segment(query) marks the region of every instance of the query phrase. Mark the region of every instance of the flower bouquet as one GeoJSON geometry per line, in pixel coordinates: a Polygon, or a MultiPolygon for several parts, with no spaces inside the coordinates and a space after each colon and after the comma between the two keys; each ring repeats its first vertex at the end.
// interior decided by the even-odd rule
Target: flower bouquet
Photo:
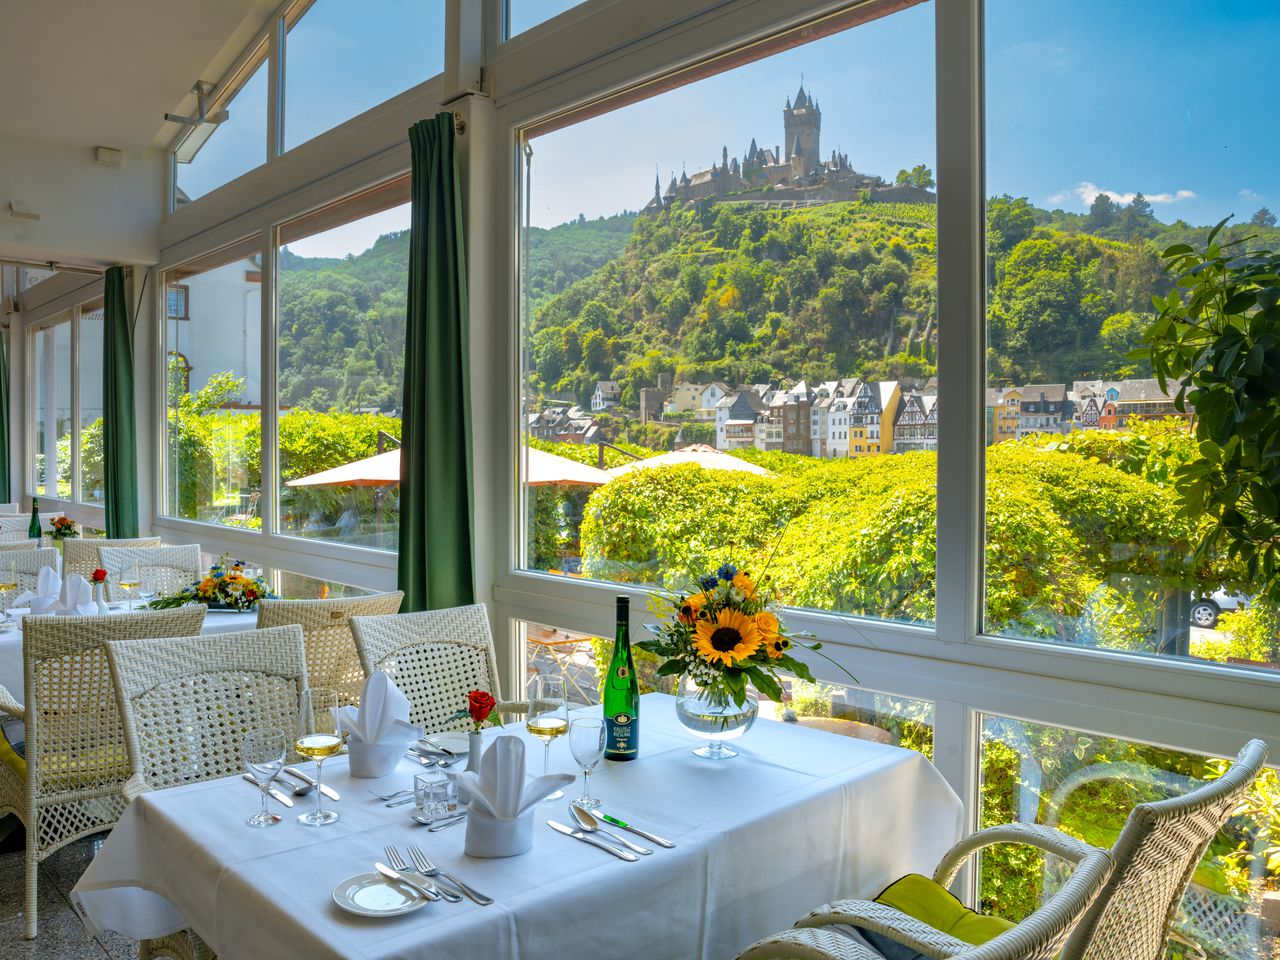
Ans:
{"type": "Polygon", "coordinates": [[[50,536],[53,541],[58,542],[66,539],[79,537],[80,533],[76,523],[70,518],[63,515],[52,518],[50,525],[50,536]]]}
{"type": "Polygon", "coordinates": [[[210,568],[206,576],[177,592],[151,601],[146,607],[153,609],[162,609],[178,607],[194,602],[202,603],[213,609],[222,609],[246,612],[254,610],[259,599],[276,599],[275,595],[271,593],[262,577],[249,577],[244,572],[243,560],[230,560],[225,553],[210,568]]]}

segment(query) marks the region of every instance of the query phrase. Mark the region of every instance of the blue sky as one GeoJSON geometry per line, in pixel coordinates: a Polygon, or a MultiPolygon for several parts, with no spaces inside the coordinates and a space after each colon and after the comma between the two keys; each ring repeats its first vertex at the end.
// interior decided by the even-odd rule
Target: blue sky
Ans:
{"type": "MultiPolygon", "coordinates": [[[[1152,200],[1157,217],[1207,225],[1230,213],[1245,219],[1264,203],[1280,211],[1280,131],[1275,106],[1280,95],[1280,59],[1273,54],[1280,31],[1280,3],[1270,0],[1204,4],[1201,0],[987,0],[987,191],[1029,197],[1037,206],[1083,212],[1100,190],[1126,203],[1137,190],[1152,200]]],[[[534,225],[551,226],[583,213],[589,218],[641,207],[651,195],[655,166],[664,184],[673,172],[702,170],[719,158],[723,144],[740,157],[754,136],[762,147],[781,144],[783,102],[803,83],[823,108],[822,151],[841,148],[857,170],[892,178],[898,169],[924,162],[936,170],[932,2],[535,139],[532,212],[534,225]]],[[[358,18],[344,16],[345,0],[319,0],[290,35],[286,138],[290,146],[432,75],[441,68],[442,3],[431,0],[368,0],[358,18]]],[[[217,133],[191,168],[180,168],[180,182],[201,194],[218,182],[218,172],[249,170],[265,152],[265,79],[257,78],[232,104],[233,121],[217,133]]],[[[327,233],[323,242],[293,244],[295,252],[331,256],[364,250],[382,230],[399,228],[400,216],[327,233]]],[[[511,0],[514,31],[570,5],[569,0],[511,0]]]]}

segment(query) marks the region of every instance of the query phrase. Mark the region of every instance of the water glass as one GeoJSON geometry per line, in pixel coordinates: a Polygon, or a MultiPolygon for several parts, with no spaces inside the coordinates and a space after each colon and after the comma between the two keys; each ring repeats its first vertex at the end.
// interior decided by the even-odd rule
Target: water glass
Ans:
{"type": "Polygon", "coordinates": [[[284,764],[287,741],[285,733],[278,729],[269,728],[250,731],[242,741],[242,755],[245,771],[257,781],[261,789],[261,811],[245,821],[251,827],[258,828],[276,825],[282,820],[280,816],[268,810],[269,788],[284,764]]]}
{"type": "Polygon", "coordinates": [[[159,593],[156,577],[152,571],[149,570],[143,573],[138,593],[140,598],[144,601],[144,606],[147,606],[158,597],[159,593]]]}
{"type": "Polygon", "coordinates": [[[414,776],[414,794],[416,807],[423,816],[429,819],[437,819],[456,812],[458,807],[455,783],[447,778],[437,778],[424,774],[414,776]]]}
{"type": "Polygon", "coordinates": [[[590,779],[591,773],[603,758],[606,742],[606,737],[604,720],[596,718],[580,718],[572,721],[569,734],[570,749],[575,760],[582,770],[584,778],[583,796],[573,802],[576,806],[586,809],[593,809],[600,806],[600,801],[591,796],[590,779]]]}
{"type": "Polygon", "coordinates": [[[299,720],[294,749],[300,755],[316,762],[316,804],[315,809],[298,815],[299,822],[307,826],[323,826],[337,821],[339,817],[337,811],[323,809],[323,794],[320,790],[323,760],[340,753],[342,741],[337,729],[336,717],[340,701],[336,690],[321,688],[312,688],[302,692],[299,720]]]}

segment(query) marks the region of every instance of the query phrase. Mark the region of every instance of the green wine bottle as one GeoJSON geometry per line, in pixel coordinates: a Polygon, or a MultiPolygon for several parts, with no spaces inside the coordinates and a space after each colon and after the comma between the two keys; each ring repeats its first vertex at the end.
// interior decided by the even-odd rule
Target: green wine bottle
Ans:
{"type": "Polygon", "coordinates": [[[638,707],[639,693],[629,637],[629,596],[618,596],[616,602],[617,619],[615,644],[609,666],[603,697],[603,708],[606,725],[606,740],[605,759],[620,761],[634,760],[638,754],[638,707]]]}
{"type": "Polygon", "coordinates": [[[42,533],[38,510],[38,499],[33,496],[31,516],[28,532],[29,538],[37,540],[41,539],[42,533]]]}

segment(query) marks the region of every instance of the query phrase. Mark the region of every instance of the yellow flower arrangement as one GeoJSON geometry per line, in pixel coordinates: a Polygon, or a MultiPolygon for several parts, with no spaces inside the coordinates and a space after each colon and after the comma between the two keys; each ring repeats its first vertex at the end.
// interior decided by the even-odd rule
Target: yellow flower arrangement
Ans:
{"type": "Polygon", "coordinates": [[[755,618],[730,608],[724,608],[716,616],[715,622],[703,617],[695,625],[695,647],[701,656],[711,662],[718,662],[731,667],[749,660],[761,646],[762,639],[757,629],[755,618]]]}
{"type": "Polygon", "coordinates": [[[224,555],[212,566],[207,574],[187,587],[173,594],[161,597],[147,605],[152,608],[168,608],[180,606],[193,602],[203,603],[211,607],[249,611],[255,609],[259,599],[274,599],[264,580],[246,575],[241,561],[231,561],[224,555]]]}

